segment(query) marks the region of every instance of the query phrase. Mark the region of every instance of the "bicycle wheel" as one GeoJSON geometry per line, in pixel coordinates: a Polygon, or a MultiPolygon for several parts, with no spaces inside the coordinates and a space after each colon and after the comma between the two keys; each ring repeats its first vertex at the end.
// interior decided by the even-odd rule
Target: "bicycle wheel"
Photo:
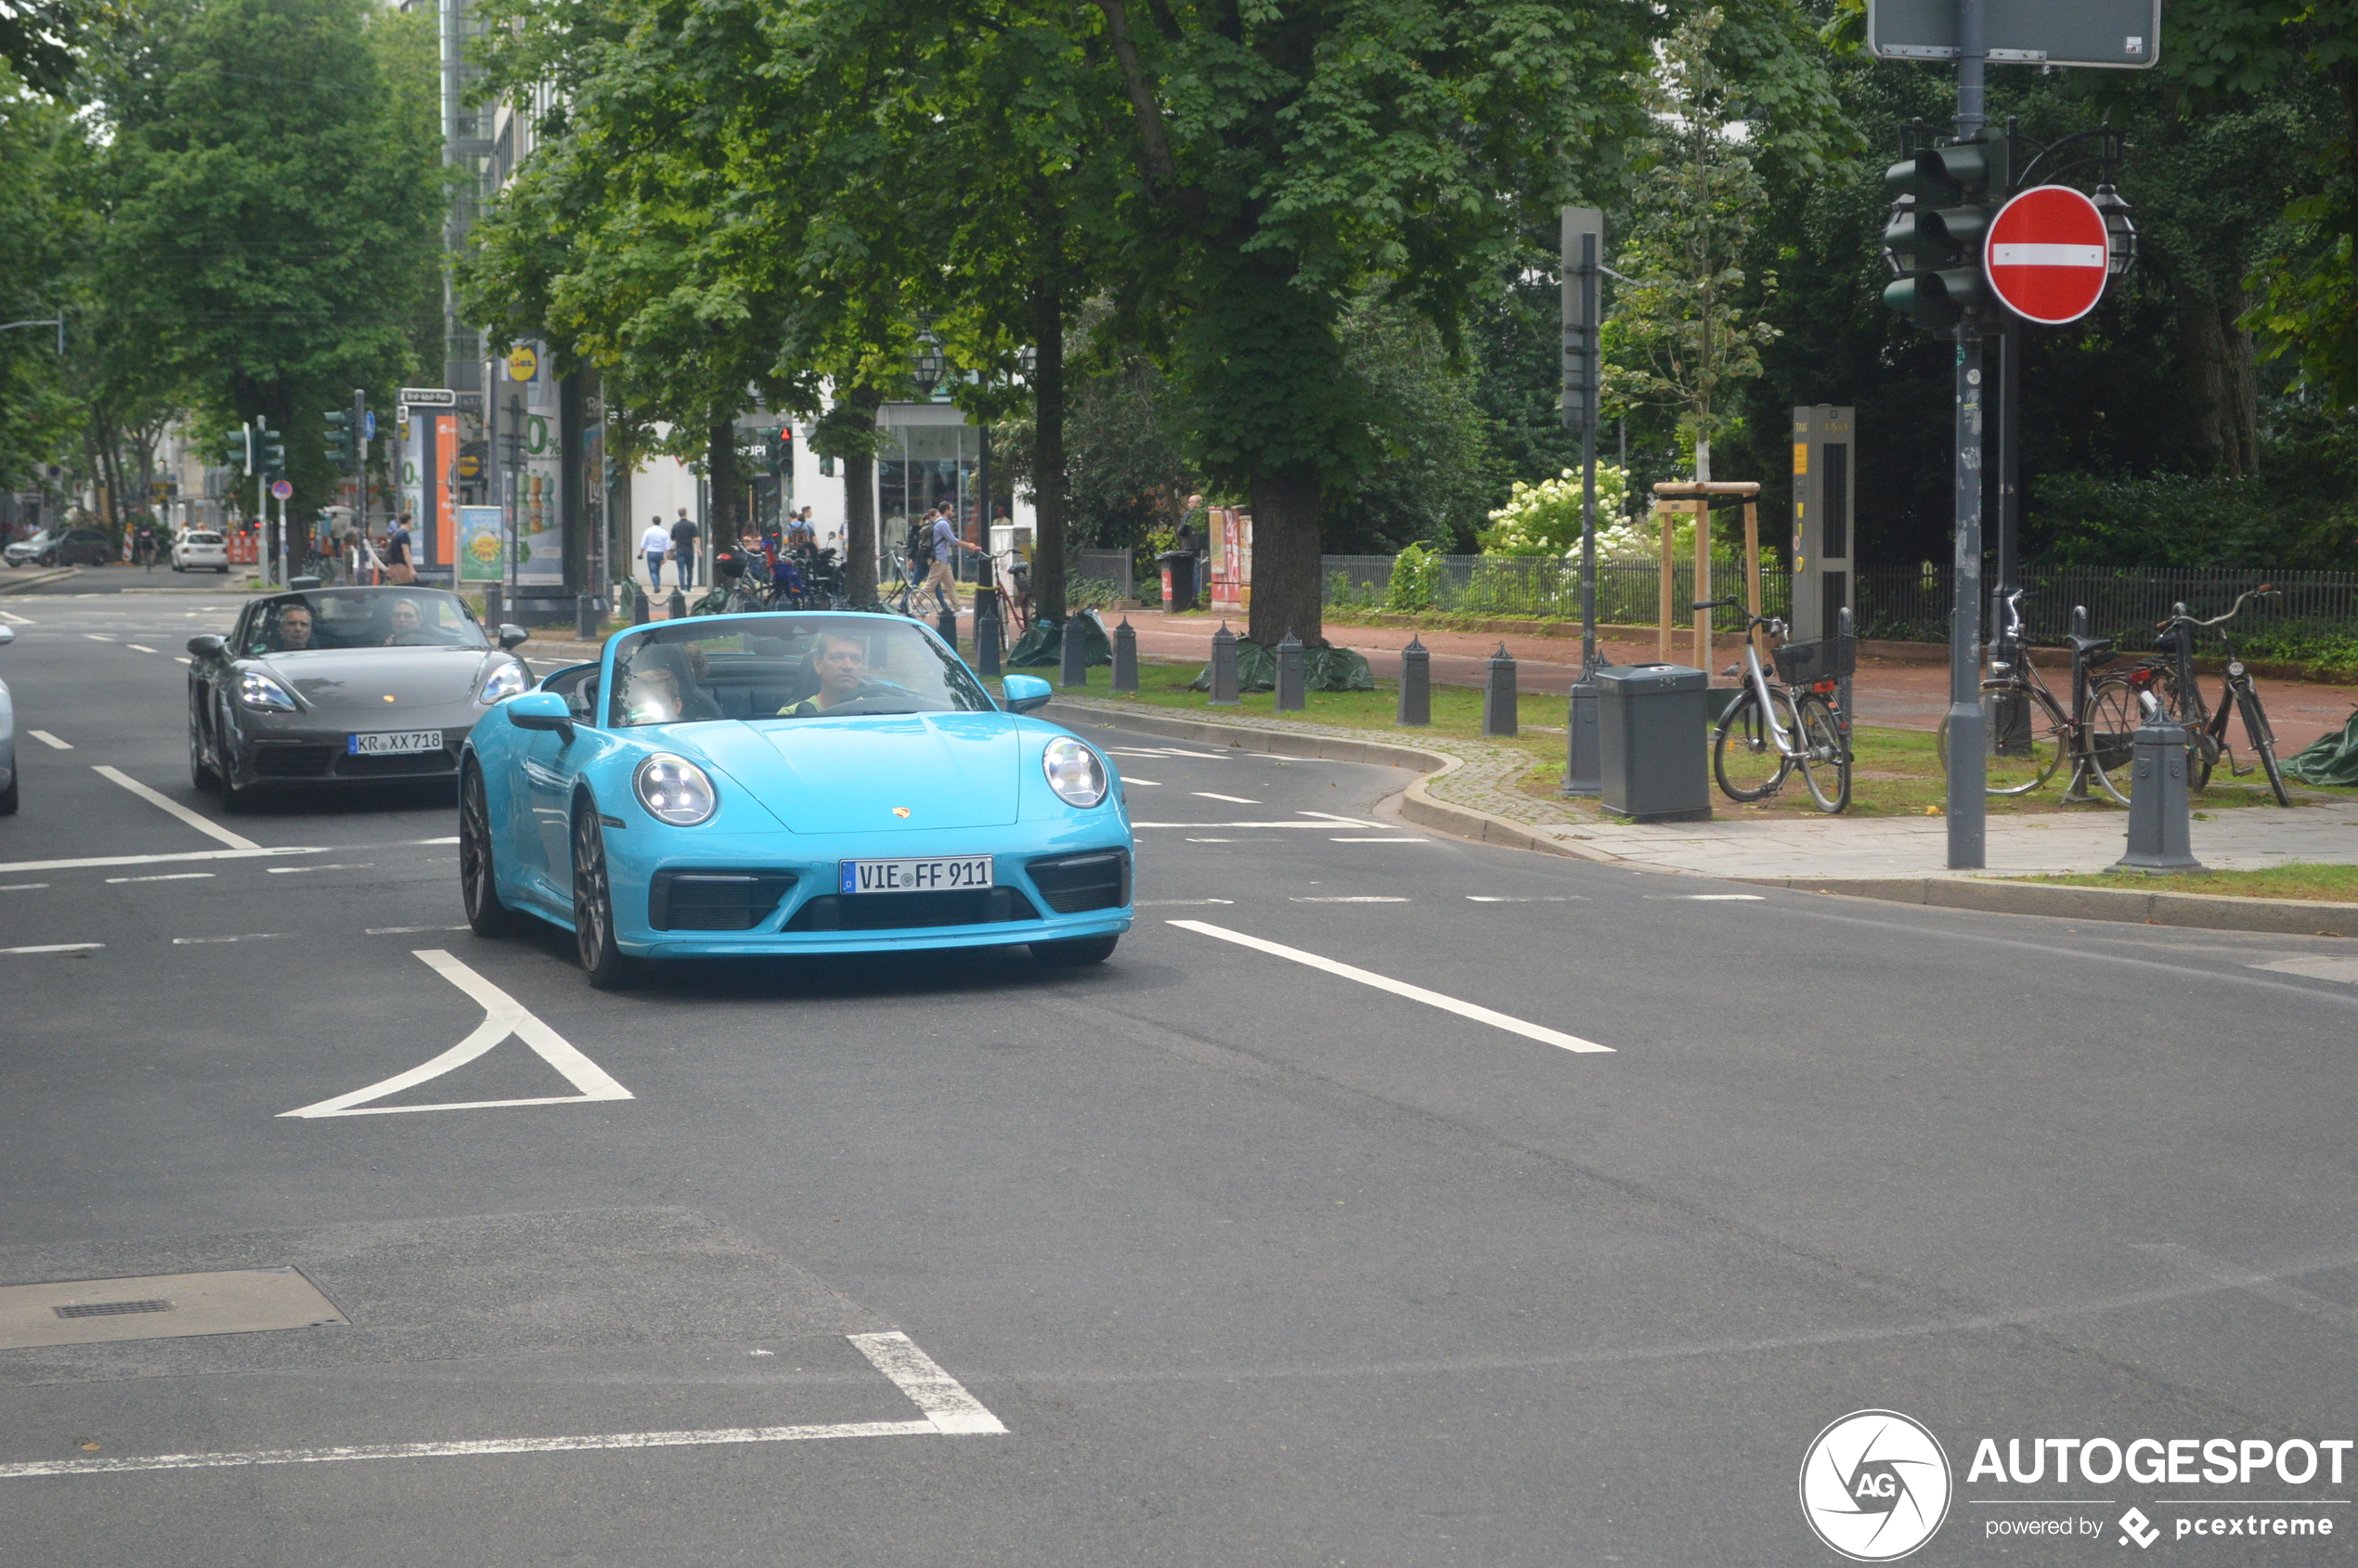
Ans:
{"type": "Polygon", "coordinates": [[[2188,732],[2189,787],[2196,792],[2206,788],[2222,752],[2219,743],[2209,732],[2209,717],[2200,693],[2198,677],[2192,689],[2183,688],[2174,667],[2164,666],[2155,685],[2164,712],[2188,732]]]}
{"type": "MultiPolygon", "coordinates": [[[[1985,682],[1981,697],[1986,740],[1986,794],[2007,797],[2023,795],[2047,783],[2058,767],[2065,751],[2068,722],[2049,693],[2022,681],[1985,682]],[[2009,721],[2008,705],[2017,701],[2022,705],[2019,718],[2009,721]]],[[[1945,773],[1948,761],[1949,719],[1944,716],[1936,731],[1937,751],[1945,773]]]]}
{"type": "Polygon", "coordinates": [[[1825,697],[1813,692],[1799,696],[1796,704],[1803,751],[1799,766],[1810,796],[1821,810],[1832,815],[1843,811],[1850,801],[1852,766],[1850,751],[1842,732],[1837,714],[1825,697]]]}
{"type": "Polygon", "coordinates": [[[2133,683],[2125,676],[2115,675],[2098,680],[2090,689],[2085,730],[2081,736],[2090,773],[2106,795],[2120,805],[2129,805],[2133,757],[2133,735],[2144,718],[2133,683]]]}
{"type": "MultiPolygon", "coordinates": [[[[1724,793],[1740,803],[1756,801],[1774,794],[1786,779],[1793,760],[1781,750],[1767,714],[1755,693],[1747,689],[1730,705],[1714,732],[1713,754],[1715,774],[1724,793]]],[[[1799,726],[1789,692],[1771,687],[1771,700],[1781,699],[1780,719],[1788,732],[1797,733],[1799,726]]]]}
{"type": "Polygon", "coordinates": [[[2276,756],[2273,729],[2266,718],[2256,690],[2247,682],[2235,685],[2235,694],[2248,734],[2259,758],[2275,799],[2280,806],[2289,806],[2289,800],[2276,756]]]}

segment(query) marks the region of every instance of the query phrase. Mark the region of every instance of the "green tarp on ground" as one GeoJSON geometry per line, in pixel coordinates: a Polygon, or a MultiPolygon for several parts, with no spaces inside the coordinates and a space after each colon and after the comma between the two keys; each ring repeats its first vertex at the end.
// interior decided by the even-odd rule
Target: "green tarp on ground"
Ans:
{"type": "Polygon", "coordinates": [[[2281,766],[2287,777],[2313,785],[2358,786],[2358,713],[2354,713],[2339,732],[2324,735],[2281,766]]]}
{"type": "MultiPolygon", "coordinates": [[[[1053,667],[1061,666],[1063,626],[1049,621],[1038,621],[1010,649],[1004,662],[1010,668],[1053,667]]],[[[1107,631],[1095,615],[1085,614],[1079,617],[1082,623],[1087,664],[1093,667],[1111,664],[1111,650],[1107,631]]]]}
{"type": "MultiPolygon", "coordinates": [[[[1341,692],[1375,690],[1371,671],[1364,656],[1348,648],[1327,647],[1304,649],[1305,689],[1310,691],[1341,692]]],[[[1248,639],[1237,640],[1238,687],[1239,692],[1263,692],[1275,690],[1276,653],[1248,639]]],[[[1211,671],[1208,664],[1188,689],[1192,691],[1210,692],[1211,671]]]]}

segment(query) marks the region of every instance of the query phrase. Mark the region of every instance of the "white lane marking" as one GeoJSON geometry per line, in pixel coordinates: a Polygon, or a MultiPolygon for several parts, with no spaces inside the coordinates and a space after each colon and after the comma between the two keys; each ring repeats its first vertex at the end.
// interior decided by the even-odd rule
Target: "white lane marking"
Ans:
{"type": "Polygon", "coordinates": [[[292,937],[293,933],[254,933],[251,934],[174,938],[173,945],[211,945],[266,940],[282,940],[292,937]]]}
{"type": "Polygon", "coordinates": [[[1587,901],[1587,896],[1581,895],[1561,896],[1516,896],[1466,895],[1467,901],[1489,903],[1549,902],[1558,901],[1587,901]]]}
{"type": "Polygon", "coordinates": [[[364,934],[372,935],[434,933],[463,930],[469,928],[462,925],[445,926],[407,926],[364,929],[364,934]]]}
{"type": "Polygon", "coordinates": [[[1364,904],[1393,904],[1410,902],[1410,898],[1402,896],[1310,896],[1290,898],[1289,901],[1311,903],[1364,904]]]}
{"type": "Polygon", "coordinates": [[[374,862],[309,864],[301,866],[267,868],[267,875],[282,875],[356,869],[373,869],[374,862]]]}
{"type": "Polygon", "coordinates": [[[261,848],[252,840],[234,833],[109,765],[94,765],[94,771],[177,819],[234,849],[252,851],[261,848]]]}
{"type": "Polygon", "coordinates": [[[155,648],[138,644],[124,644],[124,646],[132,650],[152,654],[158,652],[155,648]]]}
{"type": "Polygon", "coordinates": [[[134,876],[117,876],[105,878],[106,884],[146,883],[197,879],[207,879],[214,877],[217,874],[207,872],[162,874],[134,876]]]}
{"type": "Polygon", "coordinates": [[[1190,793],[1199,797],[1237,804],[1258,804],[1258,800],[1205,791],[1194,791],[1190,793]]]}
{"type": "Polygon", "coordinates": [[[0,891],[39,890],[47,888],[52,885],[44,881],[34,883],[26,883],[0,885],[0,891]]]}
{"type": "Polygon", "coordinates": [[[2248,965],[2263,970],[2299,975],[2317,978],[2358,984],[2358,959],[2321,955],[2287,958],[2248,965]]]}
{"type": "MultiPolygon", "coordinates": [[[[1233,905],[1234,901],[1215,898],[1201,899],[1183,899],[1143,901],[1137,901],[1133,907],[1184,907],[1219,905],[1223,906],[1233,905]]],[[[47,886],[43,884],[34,886],[47,886]]]]}
{"type": "Polygon", "coordinates": [[[1225,829],[1329,829],[1337,823],[1325,820],[1199,822],[1192,823],[1172,822],[1158,822],[1132,823],[1133,828],[1198,829],[1215,828],[1225,829]]]}
{"type": "Polygon", "coordinates": [[[374,1084],[279,1115],[304,1119],[434,1110],[626,1100],[633,1095],[502,990],[443,950],[415,950],[413,954],[485,1008],[484,1021],[461,1042],[429,1061],[374,1084]],[[575,1095],[421,1105],[374,1106],[368,1103],[425,1082],[479,1057],[512,1035],[533,1050],[580,1091],[575,1095]]]}
{"type": "Polygon", "coordinates": [[[32,619],[5,610],[0,610],[0,620],[5,620],[17,625],[33,625],[37,623],[32,619]]]}
{"type": "Polygon", "coordinates": [[[1335,823],[1376,829],[1388,828],[1391,824],[1355,817],[1318,811],[1302,811],[1300,815],[1335,823]]]}
{"type": "Polygon", "coordinates": [[[1762,901],[1766,896],[1736,893],[1648,895],[1649,899],[1663,901],[1762,901]]]}
{"type": "Polygon", "coordinates": [[[1147,779],[1124,773],[1121,777],[1124,784],[1134,784],[1150,787],[1162,787],[1162,781],[1147,779]]]}
{"type": "Polygon", "coordinates": [[[27,732],[51,748],[58,750],[73,749],[72,745],[54,734],[41,729],[29,729],[27,732]]]}
{"type": "Polygon", "coordinates": [[[1235,841],[1224,837],[1189,837],[1186,842],[1204,844],[1224,844],[1235,841]]]}
{"type": "Polygon", "coordinates": [[[1171,925],[1280,957],[1570,1051],[1585,1053],[1611,1053],[1613,1048],[1522,1020],[1501,1013],[1318,955],[1203,922],[1192,920],[1172,920],[1171,925]]]}
{"type": "Polygon", "coordinates": [[[99,942],[69,943],[22,946],[0,949],[0,953],[18,954],[37,954],[102,949],[106,944],[99,942]]]}
{"type": "Polygon", "coordinates": [[[424,846],[443,846],[455,845],[461,842],[457,836],[408,841],[411,844],[424,846]]]}
{"type": "Polygon", "coordinates": [[[901,1332],[848,1335],[847,1339],[923,1413],[924,1419],[425,1442],[330,1447],[54,1459],[0,1465],[0,1479],[434,1457],[471,1458],[500,1454],[579,1452],[880,1437],[1001,1434],[1008,1432],[1003,1422],[901,1332]]]}
{"type": "MultiPolygon", "coordinates": [[[[88,639],[108,642],[113,642],[115,639],[101,634],[85,633],[82,635],[88,639]]],[[[80,597],[89,597],[87,596],[76,596],[80,597]]]]}
{"type": "Polygon", "coordinates": [[[1340,836],[1332,838],[1331,842],[1353,844],[1424,844],[1432,841],[1426,837],[1396,836],[1370,837],[1367,836],[1340,836]]]}
{"type": "Polygon", "coordinates": [[[1108,751],[1115,755],[1147,756],[1231,760],[1227,753],[1207,753],[1173,747],[1108,747],[1108,751]]]}
{"type": "Polygon", "coordinates": [[[2327,1322],[2347,1331],[2358,1331],[2358,1310],[2284,1281],[2211,1258],[2174,1243],[2138,1244],[2138,1250],[2152,1253],[2220,1282],[2256,1294],[2276,1305],[2327,1322]]]}
{"type": "Polygon", "coordinates": [[[81,858],[0,863],[0,873],[17,873],[163,863],[302,855],[329,852],[327,847],[257,847],[240,849],[81,858]]]}
{"type": "Polygon", "coordinates": [[[1005,1433],[1004,1425],[901,1331],[848,1335],[849,1340],[925,1414],[935,1428],[946,1435],[1005,1433]]]}
{"type": "Polygon", "coordinates": [[[175,655],[175,660],[185,665],[192,665],[193,661],[190,657],[183,655],[175,655]]]}

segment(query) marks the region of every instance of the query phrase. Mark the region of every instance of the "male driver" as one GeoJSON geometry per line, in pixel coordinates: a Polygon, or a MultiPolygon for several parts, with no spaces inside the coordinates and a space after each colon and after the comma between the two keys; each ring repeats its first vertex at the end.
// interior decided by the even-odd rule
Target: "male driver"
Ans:
{"type": "Polygon", "coordinates": [[[779,710],[780,716],[805,717],[817,715],[859,697],[868,680],[865,644],[862,639],[836,633],[822,633],[810,659],[820,685],[815,695],[779,710]]]}
{"type": "Polygon", "coordinates": [[[312,611],[307,605],[298,603],[288,606],[279,612],[276,628],[276,652],[307,651],[311,648],[314,627],[312,611]]]}
{"type": "Polygon", "coordinates": [[[420,605],[413,600],[403,598],[395,600],[390,614],[390,630],[386,642],[387,646],[403,645],[404,635],[419,633],[422,626],[422,617],[420,605]]]}

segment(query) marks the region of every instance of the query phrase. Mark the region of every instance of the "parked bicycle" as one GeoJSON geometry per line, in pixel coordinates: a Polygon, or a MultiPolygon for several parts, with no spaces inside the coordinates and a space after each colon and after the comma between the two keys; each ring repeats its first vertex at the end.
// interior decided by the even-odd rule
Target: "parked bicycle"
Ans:
{"type": "MultiPolygon", "coordinates": [[[[2091,780],[2117,803],[2127,806],[2132,734],[2140,720],[2129,689],[2117,675],[2092,681],[2091,674],[2116,657],[2114,641],[2075,632],[2066,640],[2072,654],[2072,706],[2068,714],[2045,684],[2024,641],[2021,605],[2026,590],[2017,589],[2003,600],[2002,629],[1993,645],[1989,675],[1980,684],[1988,757],[1986,794],[2003,797],[2022,796],[2045,784],[2067,758],[2074,766],[2066,799],[2085,801],[2091,780]]],[[[1945,715],[1936,731],[1937,749],[1944,770],[1947,766],[1950,720],[1945,715]]]]}
{"type": "Polygon", "coordinates": [[[2209,619],[2195,619],[2181,603],[2158,625],[2157,655],[2121,674],[2143,717],[2163,712],[2189,732],[2190,784],[2197,790],[2207,787],[2216,763],[2224,758],[2234,777],[2248,776],[2255,768],[2238,762],[2225,741],[2231,710],[2242,717],[2247,738],[2279,805],[2290,805],[2276,755],[2275,738],[2251,676],[2224,628],[2252,598],[2278,596],[2279,591],[2265,584],[2239,595],[2228,611],[2209,619]],[[2206,704],[2193,663],[2196,634],[2206,629],[2218,630],[2226,656],[2225,678],[2215,712],[2206,704]]]}
{"type": "MultiPolygon", "coordinates": [[[[1842,637],[1811,643],[1788,643],[1783,621],[1743,612],[1746,626],[1741,689],[1718,722],[1713,737],[1713,766],[1720,788],[1733,800],[1749,803],[1773,797],[1797,769],[1818,808],[1830,814],[1846,810],[1851,795],[1852,755],[1837,698],[1840,678],[1852,672],[1856,642],[1842,637]],[[1753,629],[1762,628],[1781,642],[1773,654],[1779,679],[1771,679],[1760,662],[1753,629]]],[[[1740,600],[1732,597],[1691,603],[1692,610],[1743,609],[1740,600]]]]}

